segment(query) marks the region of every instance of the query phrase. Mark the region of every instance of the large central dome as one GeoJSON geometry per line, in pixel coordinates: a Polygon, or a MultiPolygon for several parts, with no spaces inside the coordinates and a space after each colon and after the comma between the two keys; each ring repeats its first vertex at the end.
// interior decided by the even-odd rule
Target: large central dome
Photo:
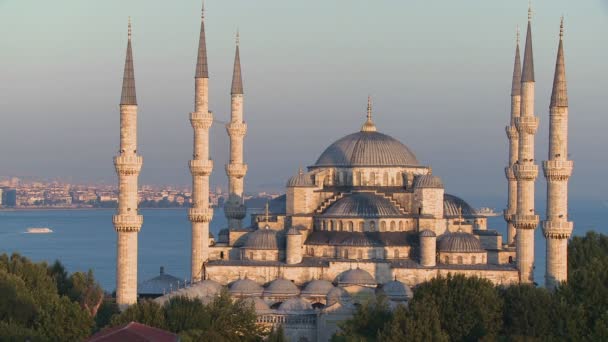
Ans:
{"type": "Polygon", "coordinates": [[[338,140],[328,147],[320,156],[315,164],[316,167],[326,166],[335,167],[370,167],[381,166],[379,167],[420,166],[414,154],[403,144],[397,140],[387,135],[374,131],[361,131],[356,133],[348,135],[338,140]]]}

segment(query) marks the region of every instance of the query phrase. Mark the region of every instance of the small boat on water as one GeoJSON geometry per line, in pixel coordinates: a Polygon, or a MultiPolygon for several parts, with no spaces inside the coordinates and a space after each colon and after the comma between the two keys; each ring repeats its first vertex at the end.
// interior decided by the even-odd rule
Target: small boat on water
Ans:
{"type": "Polygon", "coordinates": [[[483,216],[488,217],[492,217],[501,215],[501,213],[497,212],[496,212],[494,208],[484,207],[476,209],[476,213],[483,216]]]}
{"type": "Polygon", "coordinates": [[[28,227],[26,232],[32,234],[43,234],[52,233],[53,231],[52,229],[45,227],[30,227],[29,229],[28,227]]]}

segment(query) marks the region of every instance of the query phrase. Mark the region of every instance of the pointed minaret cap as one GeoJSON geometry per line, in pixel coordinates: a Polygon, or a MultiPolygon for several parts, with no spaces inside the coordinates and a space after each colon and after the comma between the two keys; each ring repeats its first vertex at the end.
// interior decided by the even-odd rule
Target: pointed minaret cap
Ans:
{"type": "Polygon", "coordinates": [[[135,81],[134,72],[132,50],[131,43],[132,31],[131,24],[131,20],[129,16],[128,29],[128,41],[126,55],[123,77],[123,81],[121,97],[120,105],[137,105],[135,85],[135,81]]]}
{"type": "Polygon", "coordinates": [[[204,0],[203,3],[201,13],[201,23],[199,39],[198,54],[195,74],[195,78],[208,78],[208,67],[207,60],[206,43],[204,21],[204,0]]]}
{"type": "Polygon", "coordinates": [[[232,81],[231,94],[235,95],[236,94],[243,94],[243,88],[241,72],[240,57],[239,47],[240,41],[240,37],[239,32],[237,29],[236,38],[236,47],[234,65],[233,76],[232,81]]]}
{"type": "Polygon", "coordinates": [[[374,132],[376,131],[376,127],[372,120],[372,105],[371,96],[368,96],[367,111],[367,118],[361,129],[361,132],[374,132]]]}
{"type": "Polygon", "coordinates": [[[563,36],[564,24],[562,16],[560,26],[560,36],[557,55],[555,71],[550,106],[553,107],[567,107],[568,105],[567,89],[565,69],[565,65],[563,47],[563,36]]]}
{"type": "Polygon", "coordinates": [[[520,37],[519,27],[517,27],[516,40],[516,47],[514,65],[512,80],[512,89],[511,96],[521,96],[521,63],[519,43],[520,37]]]}
{"type": "Polygon", "coordinates": [[[535,82],[534,71],[533,55],[532,42],[531,23],[532,13],[531,4],[528,11],[528,22],[526,36],[524,56],[523,61],[522,78],[522,82],[535,82]]]}

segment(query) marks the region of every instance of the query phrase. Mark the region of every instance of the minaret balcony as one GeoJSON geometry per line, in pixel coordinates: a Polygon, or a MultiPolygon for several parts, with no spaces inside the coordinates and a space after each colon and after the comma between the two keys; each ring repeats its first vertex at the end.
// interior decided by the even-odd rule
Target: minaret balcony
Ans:
{"type": "Polygon", "coordinates": [[[226,172],[229,177],[242,178],[246,175],[248,169],[246,164],[235,164],[231,163],[226,165],[226,172]]]}
{"type": "Polygon", "coordinates": [[[210,112],[205,113],[201,112],[194,112],[190,113],[190,120],[192,127],[196,128],[209,129],[211,126],[213,122],[213,114],[210,112]]]}
{"type": "Polygon", "coordinates": [[[114,215],[112,220],[116,231],[119,232],[139,232],[141,227],[143,223],[143,215],[134,215],[128,214],[130,215],[117,214],[119,215],[114,215]]]}
{"type": "Polygon", "coordinates": [[[505,167],[505,172],[506,178],[510,181],[515,181],[516,179],[514,172],[512,167],[505,167]]]}
{"type": "Polygon", "coordinates": [[[114,162],[115,168],[118,174],[123,175],[132,175],[137,174],[140,172],[143,161],[143,157],[136,155],[122,155],[114,157],[114,162]]]}
{"type": "Polygon", "coordinates": [[[517,180],[522,180],[533,181],[537,178],[538,174],[538,166],[534,164],[516,164],[512,167],[515,176],[517,180]]]}
{"type": "Polygon", "coordinates": [[[550,160],[548,161],[543,161],[543,169],[545,177],[550,181],[564,181],[568,180],[572,173],[573,167],[573,162],[570,160],[550,160]]]}
{"type": "Polygon", "coordinates": [[[515,118],[515,124],[519,133],[523,133],[522,132],[533,135],[535,134],[538,128],[539,124],[539,118],[535,116],[521,116],[515,118]]]}
{"type": "Polygon", "coordinates": [[[192,175],[199,176],[208,176],[211,174],[213,167],[213,161],[211,160],[190,160],[189,163],[189,167],[192,174],[192,175]]]}
{"type": "Polygon", "coordinates": [[[546,238],[561,239],[567,239],[571,236],[573,229],[573,223],[566,221],[554,221],[548,220],[550,221],[542,221],[542,228],[543,234],[546,238]]]}
{"type": "Polygon", "coordinates": [[[516,229],[535,229],[538,225],[540,220],[538,215],[517,215],[517,214],[513,216],[513,223],[516,229]]]}
{"type": "Polygon", "coordinates": [[[242,137],[246,135],[247,129],[247,124],[243,122],[231,122],[226,125],[226,129],[229,136],[232,137],[242,137]]]}
{"type": "Polygon", "coordinates": [[[509,140],[517,140],[519,136],[518,132],[516,127],[512,125],[505,127],[506,134],[509,140]]]}
{"type": "Polygon", "coordinates": [[[506,222],[512,222],[514,219],[514,213],[508,209],[504,209],[503,212],[503,216],[506,222]]]}
{"type": "Polygon", "coordinates": [[[213,217],[213,209],[211,208],[189,208],[188,215],[190,221],[193,222],[200,222],[207,223],[211,221],[213,217]]]}

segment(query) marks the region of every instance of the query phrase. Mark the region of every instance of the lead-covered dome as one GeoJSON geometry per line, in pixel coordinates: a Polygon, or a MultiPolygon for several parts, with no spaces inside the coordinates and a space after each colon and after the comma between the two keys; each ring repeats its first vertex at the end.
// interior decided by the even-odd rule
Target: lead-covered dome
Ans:
{"type": "Polygon", "coordinates": [[[368,167],[379,166],[381,167],[418,166],[419,164],[413,152],[406,146],[399,141],[387,135],[373,131],[362,131],[345,136],[329,146],[320,156],[314,166],[317,167],[358,167],[363,166],[368,167]]]}
{"type": "Polygon", "coordinates": [[[334,287],[332,283],[326,280],[317,279],[309,282],[302,291],[301,294],[304,296],[326,296],[334,287]]]}
{"type": "Polygon", "coordinates": [[[229,291],[232,295],[243,296],[261,296],[263,292],[263,288],[258,284],[252,280],[246,278],[244,279],[240,279],[236,281],[229,287],[229,291]]]}
{"type": "Polygon", "coordinates": [[[382,291],[386,295],[388,299],[395,301],[405,301],[410,299],[414,296],[411,290],[406,284],[397,280],[393,280],[386,283],[382,286],[382,291]]]}
{"type": "Polygon", "coordinates": [[[456,196],[449,194],[444,194],[444,217],[457,217],[461,216],[464,218],[474,218],[479,216],[474,208],[462,199],[456,196]]]}
{"type": "Polygon", "coordinates": [[[300,292],[297,286],[292,282],[286,279],[278,278],[269,283],[269,284],[264,290],[263,295],[266,296],[276,297],[277,296],[297,296],[300,292]]]}
{"type": "Polygon", "coordinates": [[[472,234],[460,231],[457,232],[449,233],[443,235],[439,241],[439,250],[442,252],[457,252],[462,253],[479,252],[483,252],[480,241],[472,234]]]}
{"type": "Polygon", "coordinates": [[[377,284],[372,275],[366,271],[359,268],[355,268],[357,269],[352,269],[347,271],[343,273],[339,276],[337,281],[339,285],[343,286],[354,285],[373,286],[377,285],[377,284]]]}
{"type": "Polygon", "coordinates": [[[394,217],[404,215],[388,198],[368,192],[362,192],[345,196],[334,203],[321,215],[324,217],[336,217],[340,218],[344,217],[365,218],[394,217]]]}
{"type": "Polygon", "coordinates": [[[272,230],[267,227],[247,234],[248,236],[242,248],[248,249],[267,250],[278,250],[280,245],[279,241],[279,237],[276,231],[272,230]]]}

